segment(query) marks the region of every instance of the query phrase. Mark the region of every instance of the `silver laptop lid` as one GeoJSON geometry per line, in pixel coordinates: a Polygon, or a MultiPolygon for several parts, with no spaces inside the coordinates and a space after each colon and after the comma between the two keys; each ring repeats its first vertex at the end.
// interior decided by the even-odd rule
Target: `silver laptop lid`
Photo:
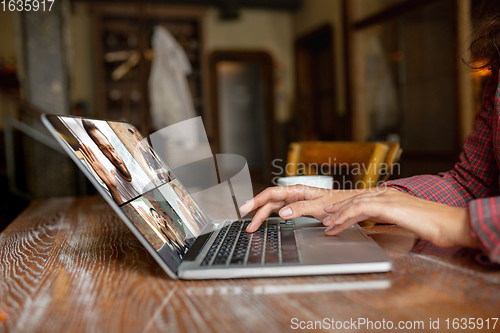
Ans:
{"type": "Polygon", "coordinates": [[[192,198],[164,161],[161,160],[146,140],[133,125],[121,122],[97,120],[68,116],[44,115],[41,120],[52,134],[100,193],[160,265],[172,278],[176,278],[178,268],[184,255],[210,221],[208,217],[192,198]]]}

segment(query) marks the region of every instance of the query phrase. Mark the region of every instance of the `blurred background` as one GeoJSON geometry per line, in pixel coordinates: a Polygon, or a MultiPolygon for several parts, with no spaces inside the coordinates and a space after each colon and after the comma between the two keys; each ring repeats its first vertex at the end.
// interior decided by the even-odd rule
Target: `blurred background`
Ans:
{"type": "MultiPolygon", "coordinates": [[[[183,114],[185,118],[194,115],[202,116],[213,152],[242,154],[248,161],[256,190],[269,185],[274,160],[286,161],[288,143],[299,140],[398,141],[404,150],[396,177],[443,171],[452,167],[468,134],[472,131],[474,116],[480,105],[480,93],[490,71],[473,71],[464,64],[471,33],[482,17],[499,10],[499,0],[167,0],[91,1],[55,0],[50,11],[11,10],[8,2],[0,11],[0,179],[2,190],[0,231],[32,200],[46,197],[94,193],[92,188],[44,129],[39,120],[41,112],[133,122],[145,136],[159,129],[157,118],[164,116],[151,108],[152,64],[160,53],[151,40],[156,27],[164,27],[175,39],[176,45],[167,52],[167,61],[176,60],[179,46],[189,66],[169,64],[176,74],[158,71],[155,79],[167,80],[176,75],[186,77],[191,110],[183,114]]],[[[175,108],[179,94],[173,89],[164,89],[159,95],[175,108]]]]}

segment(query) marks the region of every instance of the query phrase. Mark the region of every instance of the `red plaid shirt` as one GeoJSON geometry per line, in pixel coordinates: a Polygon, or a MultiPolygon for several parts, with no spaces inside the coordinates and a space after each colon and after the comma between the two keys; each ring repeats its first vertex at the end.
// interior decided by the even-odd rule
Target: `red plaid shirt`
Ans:
{"type": "MultiPolygon", "coordinates": [[[[465,142],[463,151],[453,169],[438,175],[423,175],[387,182],[387,185],[425,199],[450,205],[469,208],[470,221],[473,237],[477,239],[482,250],[492,263],[500,264],[500,190],[499,186],[500,152],[500,98],[499,71],[494,69],[493,74],[487,84],[483,94],[483,104],[475,119],[475,129],[465,142]]],[[[421,250],[432,250],[437,248],[428,242],[421,242],[416,246],[421,250]]]]}

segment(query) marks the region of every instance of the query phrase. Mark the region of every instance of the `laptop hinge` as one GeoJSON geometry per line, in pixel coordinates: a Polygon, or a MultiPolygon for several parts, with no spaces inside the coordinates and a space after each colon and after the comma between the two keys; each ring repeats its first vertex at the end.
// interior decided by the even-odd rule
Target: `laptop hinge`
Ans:
{"type": "Polygon", "coordinates": [[[185,261],[194,261],[205,244],[209,239],[210,237],[214,232],[215,231],[210,231],[205,233],[204,233],[197,237],[195,241],[184,256],[182,260],[185,261]]]}

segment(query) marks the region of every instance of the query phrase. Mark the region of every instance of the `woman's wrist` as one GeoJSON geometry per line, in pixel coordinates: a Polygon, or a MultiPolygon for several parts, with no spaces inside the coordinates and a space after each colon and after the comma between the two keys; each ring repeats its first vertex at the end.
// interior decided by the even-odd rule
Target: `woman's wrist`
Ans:
{"type": "Polygon", "coordinates": [[[458,232],[459,238],[457,241],[457,245],[465,247],[474,248],[478,248],[479,244],[477,240],[472,236],[472,230],[470,221],[469,208],[459,208],[460,212],[459,215],[458,232]]]}

